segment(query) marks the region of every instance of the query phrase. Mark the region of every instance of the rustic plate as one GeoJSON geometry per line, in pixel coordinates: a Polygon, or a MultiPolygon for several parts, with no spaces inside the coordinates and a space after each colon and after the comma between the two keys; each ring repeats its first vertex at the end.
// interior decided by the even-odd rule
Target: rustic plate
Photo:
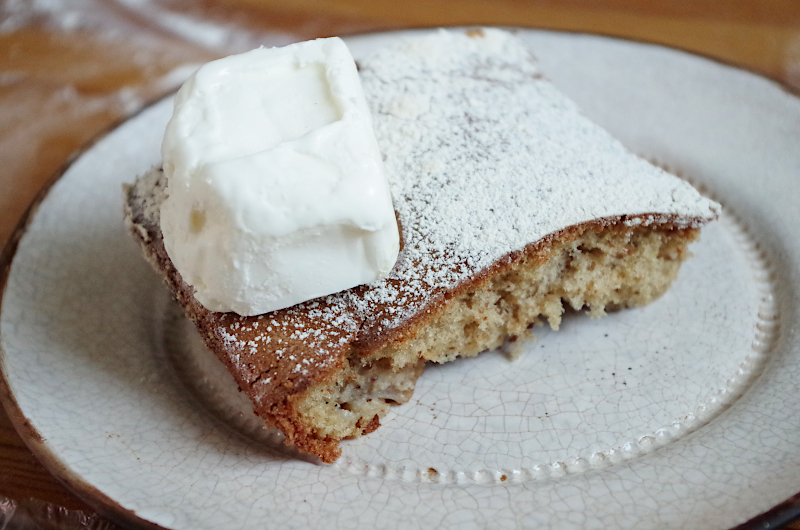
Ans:
{"type": "MultiPolygon", "coordinates": [[[[800,148],[800,101],[762,78],[675,50],[599,37],[521,30],[519,34],[539,57],[545,75],[634,151],[674,169],[724,205],[722,219],[706,229],[672,289],[653,305],[594,320],[579,314],[569,315],[558,333],[539,328],[516,362],[500,351],[426,370],[411,403],[394,409],[375,434],[344,444],[342,457],[334,466],[312,463],[282,446],[280,435],[260,427],[231,381],[178,313],[122,224],[121,185],[159,161],[159,145],[172,105],[166,100],[155,104],[97,142],[72,164],[33,211],[17,245],[8,247],[4,263],[9,264],[0,317],[5,406],[28,444],[51,471],[100,509],[125,522],[177,529],[283,527],[447,528],[514,527],[605,528],[728,528],[754,517],[800,491],[800,337],[796,326],[800,280],[800,148]]],[[[347,39],[356,57],[404,35],[390,32],[347,39]]]]}

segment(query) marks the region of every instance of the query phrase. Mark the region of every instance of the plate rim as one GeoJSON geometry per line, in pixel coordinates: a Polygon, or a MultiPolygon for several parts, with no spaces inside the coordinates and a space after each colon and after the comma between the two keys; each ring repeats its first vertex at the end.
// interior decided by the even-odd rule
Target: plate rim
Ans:
{"type": "MultiPolygon", "coordinates": [[[[0,403],[19,437],[47,472],[72,493],[98,511],[100,515],[124,527],[141,528],[151,530],[171,530],[140,517],[133,511],[125,508],[95,487],[78,476],[51,451],[45,439],[22,411],[12,391],[6,375],[5,362],[6,354],[0,340],[0,403]]],[[[53,188],[77,161],[104,139],[130,120],[134,119],[174,93],[170,90],[148,102],[131,114],[116,120],[102,130],[86,143],[71,153],[66,160],[46,181],[31,201],[0,252],[0,315],[2,312],[3,302],[13,262],[20,243],[28,228],[37,214],[42,203],[49,195],[53,188]]]]}
{"type": "MultiPolygon", "coordinates": [[[[22,411],[7,379],[5,364],[6,353],[0,340],[0,401],[12,425],[26,446],[49,473],[60,483],[104,517],[125,527],[165,530],[169,529],[138,516],[134,510],[126,508],[77,475],[54,454],[43,437],[22,411]]],[[[43,202],[63,176],[88,152],[103,140],[124,125],[175,94],[177,88],[169,88],[132,113],[113,121],[90,140],[71,153],[66,160],[45,182],[29,204],[0,252],[0,314],[12,266],[21,241],[43,202]]],[[[755,70],[685,48],[619,36],[607,33],[572,31],[542,27],[528,27],[476,25],[472,26],[440,26],[395,28],[384,30],[341,34],[345,38],[368,38],[372,36],[416,32],[428,32],[440,27],[450,30],[461,30],[478,27],[497,28],[516,33],[522,31],[559,34],[569,36],[586,36],[662,49],[700,58],[723,67],[740,71],[767,81],[800,102],[800,90],[755,70]]],[[[777,528],[796,520],[800,519],[800,491],[769,509],[734,527],[730,530],[753,530],[766,527],[777,528]]]]}

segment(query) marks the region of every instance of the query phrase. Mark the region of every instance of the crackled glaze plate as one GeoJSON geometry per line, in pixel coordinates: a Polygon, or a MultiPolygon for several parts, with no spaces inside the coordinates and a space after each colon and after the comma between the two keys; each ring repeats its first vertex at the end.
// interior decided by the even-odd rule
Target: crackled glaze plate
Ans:
{"type": "MultiPolygon", "coordinates": [[[[29,445],[50,470],[98,508],[125,523],[176,529],[265,528],[640,528],[731,528],[800,492],[800,337],[797,330],[800,280],[800,100],[763,78],[674,50],[592,36],[519,31],[539,59],[545,75],[632,150],[677,172],[724,205],[721,219],[706,228],[670,292],[649,306],[593,319],[578,313],[567,315],[559,332],[536,327],[537,340],[524,342],[519,359],[502,349],[426,370],[410,403],[394,408],[374,434],[343,444],[343,456],[332,466],[313,462],[284,447],[280,435],[261,426],[233,383],[181,315],[122,224],[121,186],[159,161],[159,146],[172,102],[158,102],[97,142],[73,163],[35,209],[16,249],[10,246],[4,258],[10,263],[0,317],[5,405],[29,445]]],[[[356,58],[404,34],[390,32],[347,39],[356,58]]]]}

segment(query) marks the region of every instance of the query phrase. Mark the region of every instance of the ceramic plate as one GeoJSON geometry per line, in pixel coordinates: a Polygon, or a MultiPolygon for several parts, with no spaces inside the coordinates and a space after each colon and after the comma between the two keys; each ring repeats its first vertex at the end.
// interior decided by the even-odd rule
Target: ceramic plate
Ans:
{"type": "MultiPolygon", "coordinates": [[[[159,161],[159,146],[172,102],[158,102],[100,140],[76,160],[42,200],[16,246],[5,254],[10,263],[0,317],[5,404],[22,435],[51,471],[100,509],[125,522],[177,529],[264,528],[478,528],[482,527],[635,528],[726,528],[742,523],[800,491],[800,337],[796,326],[800,280],[800,101],[763,78],[674,50],[592,36],[519,31],[538,57],[544,74],[632,150],[671,168],[723,204],[724,215],[705,230],[671,290],[652,305],[594,320],[582,314],[569,314],[559,332],[536,328],[537,340],[524,342],[518,361],[502,350],[426,370],[410,403],[393,409],[376,433],[343,444],[343,456],[332,466],[311,462],[283,446],[279,435],[260,426],[232,382],[182,318],[122,224],[121,186],[159,161]]],[[[348,38],[355,57],[403,36],[403,32],[348,38]]]]}

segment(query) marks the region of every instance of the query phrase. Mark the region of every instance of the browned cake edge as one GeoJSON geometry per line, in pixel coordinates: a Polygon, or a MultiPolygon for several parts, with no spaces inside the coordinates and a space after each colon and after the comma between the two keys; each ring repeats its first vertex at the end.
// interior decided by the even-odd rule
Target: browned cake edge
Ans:
{"type": "MultiPolygon", "coordinates": [[[[588,309],[593,316],[601,316],[605,311],[645,305],[663,294],[677,275],[681,263],[690,256],[688,245],[699,238],[700,228],[688,227],[669,216],[645,214],[635,216],[621,216],[615,219],[599,219],[566,228],[529,245],[521,251],[512,252],[468,281],[461,283],[418,313],[391,337],[368,337],[355,342],[354,349],[365,359],[374,359],[397,355],[427,328],[436,329],[447,307],[455,302],[464,303],[481,292],[497,291],[496,305],[506,304],[505,318],[509,320],[519,320],[520,300],[507,300],[514,295],[506,285],[529,280],[531,271],[542,269],[551,261],[561,259],[566,270],[571,267],[576,253],[580,254],[582,248],[588,246],[583,253],[592,254],[607,252],[609,245],[628,255],[617,258],[627,259],[636,254],[638,242],[648,238],[658,240],[658,252],[652,264],[667,267],[667,271],[653,271],[660,281],[654,286],[645,286],[647,278],[639,277],[622,278],[616,293],[593,296],[593,280],[610,272],[598,266],[597,273],[578,292],[551,285],[542,287],[551,291],[543,294],[536,285],[528,285],[530,295],[545,295],[551,298],[549,305],[554,307],[540,310],[538,314],[528,313],[528,322],[524,318],[512,326],[507,326],[503,336],[481,341],[476,344],[460,343],[452,355],[436,355],[418,351],[427,361],[446,362],[457,356],[470,356],[498,346],[508,337],[514,340],[542,318],[546,318],[551,327],[558,328],[564,308],[569,306],[576,310],[588,309]],[[649,224],[626,225],[625,222],[637,218],[650,220],[649,224]],[[607,243],[602,250],[598,242],[607,243]]],[[[593,268],[596,261],[590,258],[588,266],[593,268]]],[[[425,341],[426,347],[432,341],[425,341]]]]}
{"type": "MultiPolygon", "coordinates": [[[[322,436],[312,427],[298,420],[295,404],[309,386],[325,384],[339,371],[343,369],[346,361],[343,356],[335,356],[324,370],[312,371],[310,376],[299,381],[285,380],[281,386],[282,391],[273,401],[260,406],[249,391],[246,379],[228,357],[222,354],[224,347],[224,338],[217,332],[220,318],[226,314],[209,311],[193,295],[193,288],[184,281],[169,257],[163,243],[163,238],[160,228],[147,222],[144,210],[147,206],[145,197],[137,195],[134,185],[123,185],[124,199],[124,216],[126,225],[139,243],[146,259],[163,280],[174,295],[188,317],[193,321],[206,345],[228,369],[236,381],[241,391],[245,392],[254,403],[255,413],[261,417],[270,425],[279,428],[286,436],[287,442],[307,453],[318,456],[323,462],[332,462],[340,455],[339,440],[328,436],[322,436]]],[[[371,421],[368,427],[372,430],[378,427],[371,421]]],[[[159,169],[160,179],[164,179],[163,173],[159,169]]]]}

